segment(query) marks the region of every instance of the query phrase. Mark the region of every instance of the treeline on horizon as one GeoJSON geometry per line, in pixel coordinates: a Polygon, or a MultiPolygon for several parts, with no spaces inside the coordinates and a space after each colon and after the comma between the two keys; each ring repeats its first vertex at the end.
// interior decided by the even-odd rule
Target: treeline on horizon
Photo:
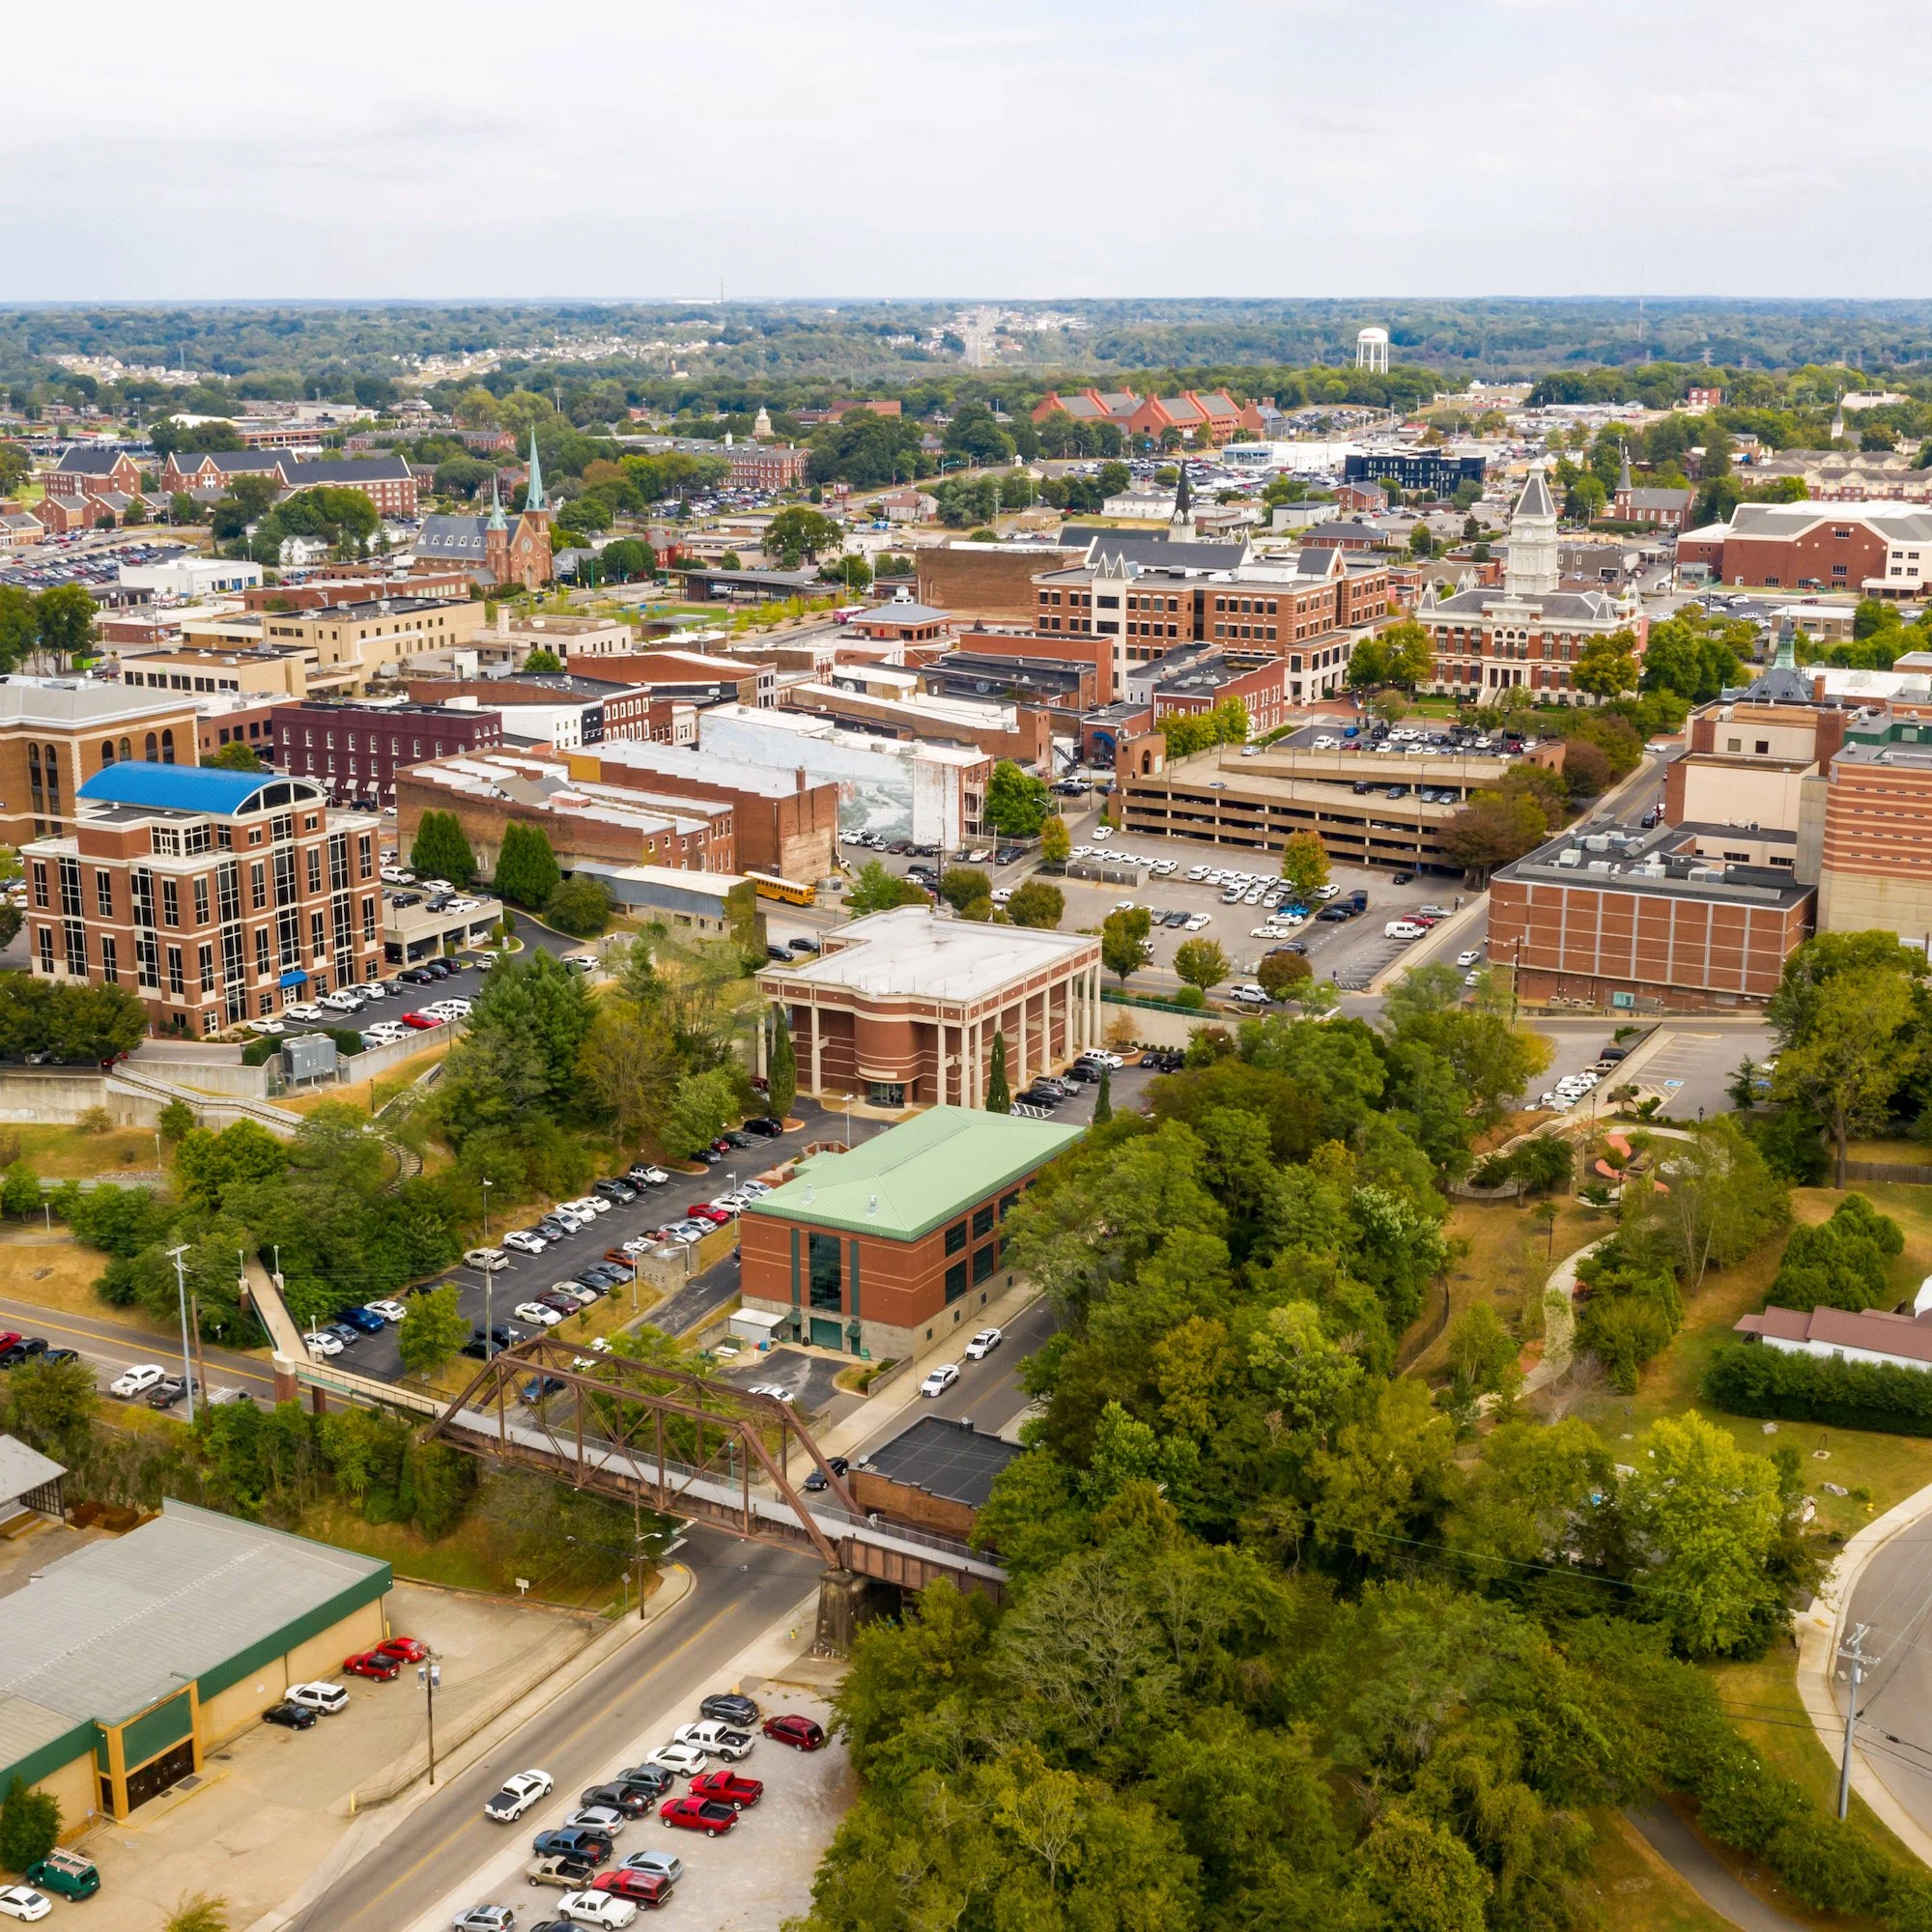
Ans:
{"type": "MultiPolygon", "coordinates": [[[[238,303],[0,307],[0,378],[17,408],[65,388],[87,398],[99,386],[50,359],[66,354],[213,371],[235,400],[351,399],[376,409],[415,381],[412,358],[501,353],[506,363],[475,380],[511,386],[539,371],[545,387],[614,380],[659,407],[703,389],[733,392],[724,402],[809,408],[864,386],[891,396],[930,384],[974,394],[1132,376],[1136,386],[1228,384],[1283,401],[1383,401],[1396,408],[1472,380],[1581,379],[1592,391],[1563,400],[1650,400],[1616,388],[1649,371],[1791,373],[1815,365],[1878,378],[1932,369],[1932,301],[1651,301],[1577,299],[1032,301],[1012,307],[1074,315],[1086,326],[1022,337],[1019,358],[980,372],[964,367],[950,329],[960,304],[912,301],[725,303],[238,303]],[[555,362],[541,352],[562,339],[602,333],[670,347],[596,361],[555,362]],[[1354,333],[1371,323],[1388,328],[1397,368],[1385,384],[1354,381],[1354,333]],[[1350,393],[1327,393],[1339,378],[1350,393]]],[[[139,404],[182,395],[159,382],[127,382],[118,394],[139,404]]]]}

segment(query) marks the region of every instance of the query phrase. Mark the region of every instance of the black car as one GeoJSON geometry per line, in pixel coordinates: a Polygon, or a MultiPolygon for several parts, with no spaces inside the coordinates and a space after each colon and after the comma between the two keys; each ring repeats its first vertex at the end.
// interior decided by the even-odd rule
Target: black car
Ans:
{"type": "MultiPolygon", "coordinates": [[[[829,1486],[824,1473],[814,1467],[806,1477],[803,1486],[807,1491],[815,1492],[827,1490],[829,1486]]],[[[832,1457],[827,1459],[828,1467],[841,1478],[848,1473],[849,1463],[844,1457],[832,1457]]],[[[751,1717],[735,1720],[748,1723],[753,1720],[751,1717]]],[[[727,1718],[724,1721],[734,1721],[727,1718]]]]}
{"type": "Polygon", "coordinates": [[[1392,883],[1398,886],[1406,885],[1412,882],[1414,874],[1410,871],[1403,870],[1392,874],[1392,883]]]}
{"type": "Polygon", "coordinates": [[[1067,1095],[1057,1091],[1049,1092],[1030,1089],[1016,1096],[1018,1103],[1049,1111],[1063,1103],[1067,1095]]]}
{"type": "Polygon", "coordinates": [[[1370,782],[1365,781],[1356,781],[1351,788],[1354,795],[1362,796],[1368,794],[1373,788],[1370,782]]]}
{"type": "Polygon", "coordinates": [[[1025,856],[1023,848],[1011,845],[997,847],[994,856],[995,865],[1003,867],[1016,863],[1025,856]]]}
{"type": "Polygon", "coordinates": [[[651,1797],[635,1785],[619,1782],[592,1786],[581,1794],[580,1802],[581,1807],[604,1806],[623,1812],[625,1816],[634,1818],[645,1815],[651,1808],[651,1797]]]}
{"type": "MultiPolygon", "coordinates": [[[[183,1377],[169,1376],[148,1392],[145,1401],[152,1409],[164,1410],[171,1408],[187,1393],[189,1382],[183,1377]]],[[[193,1388],[195,1396],[199,1398],[205,1393],[199,1381],[194,1381],[193,1388]]]]}
{"type": "Polygon", "coordinates": [[[311,1728],[317,1721],[316,1714],[304,1707],[284,1701],[270,1706],[262,1714],[264,1722],[296,1730],[311,1728]]]}
{"type": "Polygon", "coordinates": [[[421,966],[408,967],[396,976],[399,982],[414,985],[420,985],[432,983],[440,977],[421,966]]]}
{"type": "Polygon", "coordinates": [[[76,1350],[63,1349],[48,1349],[41,1359],[49,1364],[77,1361],[81,1359],[76,1350]]]}
{"type": "Polygon", "coordinates": [[[1346,922],[1355,916],[1355,910],[1352,906],[1342,904],[1332,904],[1321,909],[1316,916],[1319,923],[1337,923],[1346,922]]]}
{"type": "Polygon", "coordinates": [[[784,1133],[783,1122],[768,1116],[754,1116],[743,1121],[740,1131],[757,1138],[768,1139],[775,1138],[784,1133]]]}
{"type": "Polygon", "coordinates": [[[796,936],[787,942],[789,950],[796,953],[816,953],[822,950],[818,939],[808,936],[796,936]]]}
{"type": "Polygon", "coordinates": [[[1085,1065],[1077,1064],[1067,1068],[1064,1076],[1064,1080],[1083,1084],[1097,1084],[1100,1077],[1099,1071],[1085,1065]]]}
{"type": "Polygon", "coordinates": [[[786,963],[793,957],[786,948],[774,943],[767,946],[767,956],[770,961],[778,963],[786,963]]]}
{"type": "Polygon", "coordinates": [[[550,1376],[534,1377],[521,1386],[519,1393],[520,1399],[526,1406],[536,1406],[552,1395],[561,1392],[567,1386],[560,1378],[550,1376]]]}
{"type": "Polygon", "coordinates": [[[699,1709],[699,1719],[747,1726],[754,1725],[760,1718],[760,1708],[752,1698],[738,1693],[714,1693],[702,1699],[699,1709]]]}
{"type": "Polygon", "coordinates": [[[707,1147],[696,1151],[694,1157],[706,1166],[715,1166],[721,1164],[725,1156],[715,1148],[707,1147]]]}
{"type": "MultiPolygon", "coordinates": [[[[641,1764],[616,1773],[614,1782],[623,1787],[636,1790],[654,1800],[664,1797],[673,1789],[675,1782],[674,1775],[663,1766],[655,1764],[641,1764]]],[[[716,1714],[722,1721],[738,1721],[732,1713],[716,1714]]],[[[724,1701],[735,1704],[749,1704],[751,1700],[727,1696],[724,1701]]],[[[719,1700],[712,1698],[701,1708],[701,1715],[711,1717],[708,1705],[719,1700]]]]}
{"type": "Polygon", "coordinates": [[[48,1351],[48,1345],[44,1338],[28,1337],[12,1345],[0,1353],[0,1369],[11,1369],[33,1357],[43,1355],[48,1351]]]}
{"type": "Polygon", "coordinates": [[[735,1129],[727,1132],[721,1137],[734,1149],[749,1150],[755,1146],[755,1137],[735,1129]]]}
{"type": "Polygon", "coordinates": [[[452,962],[443,958],[432,958],[422,962],[425,969],[431,973],[434,978],[441,980],[453,977],[460,969],[452,962]]]}

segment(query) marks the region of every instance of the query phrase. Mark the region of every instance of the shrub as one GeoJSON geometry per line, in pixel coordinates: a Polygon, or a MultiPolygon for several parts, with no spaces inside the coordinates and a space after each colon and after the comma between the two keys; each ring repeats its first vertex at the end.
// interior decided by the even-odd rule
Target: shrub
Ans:
{"type": "Polygon", "coordinates": [[[1932,1372],[1889,1365],[1854,1363],[1799,1354],[1750,1342],[1731,1342],[1719,1347],[1704,1373],[1703,1390],[1708,1399],[1730,1413],[1753,1417],[1821,1422],[1830,1426],[1918,1435],[1932,1435],[1932,1372]]]}
{"type": "Polygon", "coordinates": [[[1848,1195],[1829,1220],[1818,1226],[1794,1228],[1768,1297],[1770,1304],[1806,1311],[1821,1305],[1855,1311],[1881,1306],[1893,1299],[1887,1264],[1902,1251],[1903,1237],[1897,1224],[1878,1212],[1864,1196],[1855,1193],[1848,1195]]]}
{"type": "Polygon", "coordinates": [[[1849,1913],[1865,1912],[1877,1905],[1886,1894],[1888,1872],[1878,1857],[1851,1833],[1849,1827],[1806,1809],[1790,1819],[1766,1846],[1766,1855],[1800,1898],[1815,1909],[1849,1913]]]}
{"type": "Polygon", "coordinates": [[[59,1804],[49,1793],[28,1788],[17,1776],[14,1777],[0,1805],[0,1865],[18,1872],[46,1856],[58,1840],[61,1819],[59,1804]]]}

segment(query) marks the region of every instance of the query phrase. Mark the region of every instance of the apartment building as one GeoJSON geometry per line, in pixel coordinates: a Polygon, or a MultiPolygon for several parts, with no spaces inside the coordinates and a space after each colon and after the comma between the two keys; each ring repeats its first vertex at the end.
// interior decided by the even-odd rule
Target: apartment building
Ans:
{"type": "Polygon", "coordinates": [[[1449,498],[1463,482],[1483,486],[1487,463],[1482,455],[1460,455],[1435,449],[1353,452],[1344,456],[1344,481],[1392,484],[1405,493],[1423,493],[1437,498],[1449,498]]]}
{"type": "Polygon", "coordinates": [[[131,454],[115,448],[81,444],[66,448],[52,469],[40,475],[46,497],[77,497],[112,492],[129,499],[141,493],[141,470],[131,454]]]}
{"type": "Polygon", "coordinates": [[[1844,743],[1806,790],[1819,806],[1818,927],[1823,931],[1889,930],[1915,944],[1923,944],[1932,930],[1932,720],[1878,717],[1854,724],[1844,743]]]}
{"type": "Polygon", "coordinates": [[[136,761],[104,768],[81,785],[71,833],[34,839],[21,849],[29,886],[28,932],[32,972],[56,980],[123,985],[143,999],[156,1031],[206,1037],[247,1019],[272,1016],[286,1004],[381,976],[379,816],[332,810],[322,788],[300,780],[136,761]]]}
{"type": "Polygon", "coordinates": [[[70,828],[82,785],[103,768],[133,762],[191,765],[195,757],[197,711],[192,699],[84,678],[37,678],[15,673],[0,683],[0,842],[18,848],[32,838],[62,835],[70,828]]]}
{"type": "Polygon", "coordinates": [[[423,761],[496,748],[503,741],[502,714],[479,707],[404,702],[355,704],[310,701],[273,706],[270,715],[270,745],[264,750],[280,772],[316,781],[335,800],[352,800],[377,808],[395,804],[397,771],[423,761]]]}
{"type": "Polygon", "coordinates": [[[381,516],[412,520],[417,515],[417,488],[415,474],[403,457],[393,454],[335,460],[303,461],[284,451],[256,449],[231,452],[172,453],[158,477],[162,494],[225,493],[239,475],[260,475],[273,480],[280,490],[292,492],[320,487],[355,489],[368,497],[381,516]]]}

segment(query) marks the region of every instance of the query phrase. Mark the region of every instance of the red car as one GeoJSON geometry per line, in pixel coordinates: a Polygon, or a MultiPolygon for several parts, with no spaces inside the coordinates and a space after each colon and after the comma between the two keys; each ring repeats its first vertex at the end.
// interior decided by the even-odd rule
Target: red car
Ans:
{"type": "Polygon", "coordinates": [[[779,1715],[766,1719],[762,1727],[765,1736],[803,1751],[814,1750],[823,1747],[826,1740],[823,1726],[810,1719],[795,1715],[779,1715]]]}
{"type": "Polygon", "coordinates": [[[670,1881],[660,1873],[619,1868],[597,1875],[587,1889],[614,1894],[649,1909],[668,1903],[673,1889],[670,1881]]]}
{"type": "Polygon", "coordinates": [[[427,1647],[418,1640],[407,1635],[397,1635],[375,1647],[376,1653],[389,1657],[401,1663],[414,1663],[424,1662],[429,1655],[427,1647]]]}
{"type": "Polygon", "coordinates": [[[743,1776],[728,1769],[721,1769],[695,1776],[690,1787],[692,1796],[730,1804],[735,1809],[742,1809],[756,1804],[762,1795],[763,1781],[743,1776]]]}
{"type": "Polygon", "coordinates": [[[706,1221],[714,1225],[721,1225],[728,1221],[729,1217],[721,1210],[713,1207],[708,1202],[689,1203],[686,1212],[690,1219],[706,1221]]]}
{"type": "Polygon", "coordinates": [[[737,1821],[739,1813],[727,1804],[695,1797],[668,1800],[660,1806],[660,1816],[665,1825],[700,1832],[715,1837],[731,1829],[737,1821]]]}
{"type": "Polygon", "coordinates": [[[439,1016],[420,1011],[412,1011],[402,1015],[402,1024],[413,1030],[432,1030],[442,1025],[442,1021],[439,1016]]]}
{"type": "Polygon", "coordinates": [[[634,1257],[618,1246],[605,1250],[604,1260],[616,1265],[629,1267],[634,1264],[634,1257]]]}
{"type": "Polygon", "coordinates": [[[19,1333],[14,1331],[0,1331],[0,1350],[12,1347],[23,1339],[19,1333]]]}
{"type": "Polygon", "coordinates": [[[394,1681],[400,1672],[401,1664],[397,1659],[378,1650],[354,1655],[345,1660],[341,1667],[345,1673],[383,1682],[394,1681]]]}

